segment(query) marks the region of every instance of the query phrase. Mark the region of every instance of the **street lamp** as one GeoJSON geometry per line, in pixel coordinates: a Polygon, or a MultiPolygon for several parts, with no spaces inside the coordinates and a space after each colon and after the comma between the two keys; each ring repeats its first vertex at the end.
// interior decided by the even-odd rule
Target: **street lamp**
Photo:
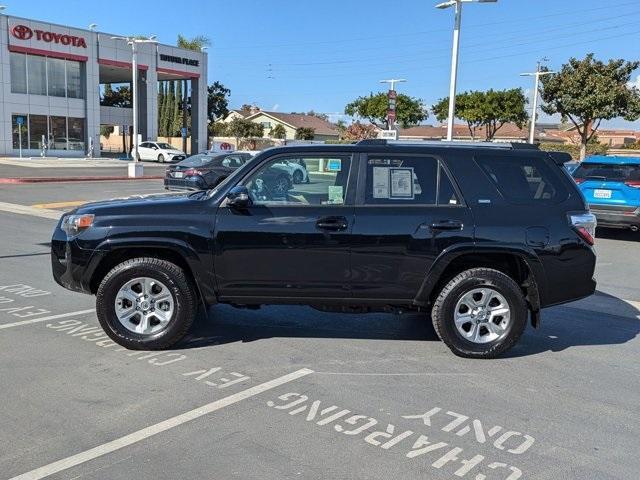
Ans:
{"type": "Polygon", "coordinates": [[[533,97],[532,116],[530,124],[530,128],[529,143],[532,144],[535,142],[535,131],[537,111],[540,77],[546,75],[554,74],[556,72],[548,71],[541,71],[541,63],[549,60],[546,57],[537,62],[536,72],[532,73],[523,73],[519,76],[531,76],[535,77],[533,97]]]}
{"type": "Polygon", "coordinates": [[[156,44],[155,35],[149,38],[122,37],[116,36],[110,37],[114,40],[119,40],[124,41],[131,46],[132,52],[132,98],[133,130],[133,168],[129,170],[129,176],[132,177],[142,176],[142,167],[139,163],[138,156],[138,138],[137,91],[138,90],[137,83],[138,74],[137,63],[137,45],[147,43],[156,44]]]}
{"type": "Polygon", "coordinates": [[[453,141],[453,131],[455,111],[455,101],[457,78],[459,47],[459,43],[462,9],[463,3],[496,3],[498,0],[450,0],[439,4],[435,6],[439,9],[446,9],[451,7],[455,7],[455,23],[454,27],[450,87],[448,120],[447,141],[453,141]]]}

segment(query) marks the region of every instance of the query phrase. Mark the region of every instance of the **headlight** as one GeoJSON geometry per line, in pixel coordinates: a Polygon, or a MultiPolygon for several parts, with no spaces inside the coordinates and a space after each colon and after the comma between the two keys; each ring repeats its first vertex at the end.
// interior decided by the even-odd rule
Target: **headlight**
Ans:
{"type": "Polygon", "coordinates": [[[73,237],[92,226],[94,219],[94,214],[84,214],[82,215],[68,215],[64,217],[61,226],[62,230],[66,232],[68,237],[73,237]]]}

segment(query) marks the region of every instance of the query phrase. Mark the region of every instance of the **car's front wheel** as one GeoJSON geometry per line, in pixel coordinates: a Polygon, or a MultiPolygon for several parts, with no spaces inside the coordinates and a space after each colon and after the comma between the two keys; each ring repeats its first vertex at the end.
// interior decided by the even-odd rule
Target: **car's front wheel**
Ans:
{"type": "Polygon", "coordinates": [[[486,268],[476,268],[462,272],[447,283],[438,296],[433,305],[432,316],[433,325],[440,339],[458,356],[469,358],[494,358],[510,349],[520,338],[525,328],[528,315],[527,305],[522,291],[517,283],[507,275],[499,271],[486,268]]]}
{"type": "Polygon", "coordinates": [[[159,163],[163,163],[165,162],[165,158],[163,154],[159,154],[157,159],[159,163]]]}
{"type": "Polygon", "coordinates": [[[168,348],[180,340],[190,327],[196,315],[197,305],[194,288],[183,270],[173,263],[155,258],[134,258],[117,265],[104,277],[97,291],[96,309],[99,322],[109,337],[119,344],[130,349],[144,349],[155,350],[168,348]]]}
{"type": "Polygon", "coordinates": [[[302,183],[304,179],[304,175],[302,171],[298,170],[295,170],[293,174],[293,183],[296,184],[300,184],[302,183]]]}

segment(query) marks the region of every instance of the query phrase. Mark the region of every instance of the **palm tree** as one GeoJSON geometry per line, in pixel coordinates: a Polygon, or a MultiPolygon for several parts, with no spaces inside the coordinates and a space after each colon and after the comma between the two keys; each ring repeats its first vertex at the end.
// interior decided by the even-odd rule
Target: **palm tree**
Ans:
{"type": "Polygon", "coordinates": [[[198,51],[202,50],[203,47],[207,47],[211,45],[211,42],[209,38],[203,35],[199,35],[189,39],[182,35],[178,33],[177,43],[177,47],[190,50],[198,51]]]}

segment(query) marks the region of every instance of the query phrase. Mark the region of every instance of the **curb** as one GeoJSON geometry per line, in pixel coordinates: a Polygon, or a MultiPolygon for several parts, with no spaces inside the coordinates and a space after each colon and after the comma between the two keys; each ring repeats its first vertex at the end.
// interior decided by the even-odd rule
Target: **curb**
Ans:
{"type": "Polygon", "coordinates": [[[0,178],[0,184],[18,184],[41,183],[81,182],[88,181],[124,181],[147,180],[153,180],[164,179],[164,176],[144,176],[135,178],[131,178],[127,176],[85,176],[81,177],[31,177],[9,178],[0,178]]]}

